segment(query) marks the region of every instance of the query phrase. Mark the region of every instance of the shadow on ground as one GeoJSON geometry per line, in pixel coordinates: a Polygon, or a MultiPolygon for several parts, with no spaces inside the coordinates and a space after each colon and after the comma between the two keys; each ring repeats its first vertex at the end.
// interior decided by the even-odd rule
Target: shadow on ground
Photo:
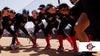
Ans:
{"type": "MultiPolygon", "coordinates": [[[[3,51],[9,51],[11,53],[20,53],[20,51],[27,52],[34,52],[28,55],[31,56],[74,56],[72,55],[73,53],[74,52],[63,51],[59,52],[58,53],[56,49],[44,49],[44,47],[39,47],[35,48],[29,47],[31,48],[26,48],[26,46],[25,46],[23,46],[15,50],[10,50],[8,46],[2,46],[6,48],[1,49],[0,52],[1,54],[2,52],[3,51]]],[[[29,46],[31,45],[26,45],[29,46]]]]}
{"type": "Polygon", "coordinates": [[[53,49],[44,49],[42,50],[36,51],[37,53],[30,54],[30,56],[41,56],[39,55],[43,56],[42,55],[55,56],[73,56],[71,52],[64,52],[66,51],[57,52],[57,50],[53,49]]]}

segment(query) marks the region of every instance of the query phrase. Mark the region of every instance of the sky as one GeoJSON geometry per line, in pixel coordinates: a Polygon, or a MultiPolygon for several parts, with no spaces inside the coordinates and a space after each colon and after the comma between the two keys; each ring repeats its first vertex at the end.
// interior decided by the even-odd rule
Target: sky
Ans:
{"type": "MultiPolygon", "coordinates": [[[[37,10],[37,8],[38,8],[40,4],[45,4],[45,5],[49,3],[54,5],[57,6],[58,6],[58,0],[0,0],[0,10],[1,10],[6,6],[10,8],[11,9],[15,10],[17,12],[21,13],[23,9],[26,9],[30,11],[31,12],[33,10],[37,10]]],[[[69,0],[60,0],[62,4],[63,3],[67,3],[71,8],[73,6],[70,2],[69,0]]],[[[32,22],[28,22],[26,25],[27,28],[31,27],[32,29],[33,25],[32,22]]]]}
{"type": "MultiPolygon", "coordinates": [[[[34,10],[38,8],[40,4],[45,4],[45,5],[49,3],[50,3],[56,6],[58,5],[58,0],[0,0],[0,11],[3,7],[7,6],[10,7],[10,8],[15,10],[16,12],[20,12],[24,9],[26,9],[30,11],[34,10]]],[[[70,0],[60,0],[62,4],[63,3],[67,3],[70,7],[74,6],[68,1],[70,0]]]]}
{"type": "Polygon", "coordinates": [[[11,7],[9,8],[13,9],[17,11],[23,8],[32,2],[34,0],[1,0],[0,3],[0,9],[1,9],[6,6],[11,7]]]}

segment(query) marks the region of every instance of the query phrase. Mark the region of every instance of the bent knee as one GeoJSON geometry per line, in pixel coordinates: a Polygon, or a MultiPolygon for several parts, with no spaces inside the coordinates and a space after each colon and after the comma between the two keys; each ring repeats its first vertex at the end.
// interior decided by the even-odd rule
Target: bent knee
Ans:
{"type": "Polygon", "coordinates": [[[76,25],[74,27],[75,32],[78,33],[85,31],[83,29],[82,30],[80,26],[76,25]]]}

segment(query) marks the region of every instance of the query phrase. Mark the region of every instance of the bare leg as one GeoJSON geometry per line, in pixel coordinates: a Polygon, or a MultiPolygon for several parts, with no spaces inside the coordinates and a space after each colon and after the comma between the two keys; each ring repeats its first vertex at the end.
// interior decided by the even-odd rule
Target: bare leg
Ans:
{"type": "Polygon", "coordinates": [[[89,41],[89,40],[85,32],[84,32],[87,27],[89,26],[90,22],[86,13],[83,12],[80,16],[78,20],[75,25],[74,29],[76,33],[76,35],[75,33],[76,37],[80,40],[78,41],[84,42],[89,41]]]}

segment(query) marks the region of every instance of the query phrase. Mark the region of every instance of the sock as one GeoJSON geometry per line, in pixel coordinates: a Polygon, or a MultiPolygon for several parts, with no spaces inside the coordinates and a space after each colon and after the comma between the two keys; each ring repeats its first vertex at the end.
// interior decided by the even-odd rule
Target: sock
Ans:
{"type": "Polygon", "coordinates": [[[16,39],[16,43],[20,43],[17,37],[16,39]]]}
{"type": "Polygon", "coordinates": [[[73,47],[75,51],[78,51],[78,49],[76,41],[76,37],[75,36],[71,36],[72,42],[73,40],[73,44],[74,46],[73,47]]]}
{"type": "Polygon", "coordinates": [[[71,39],[72,38],[68,36],[67,38],[66,38],[73,48],[73,43],[71,39]]]}
{"type": "Polygon", "coordinates": [[[60,46],[63,47],[63,36],[61,35],[59,35],[57,36],[60,46]]]}
{"type": "Polygon", "coordinates": [[[34,43],[35,46],[37,43],[36,44],[37,38],[38,37],[34,37],[33,39],[34,43]]]}
{"type": "Polygon", "coordinates": [[[45,39],[48,46],[50,46],[50,37],[46,37],[45,39]]]}
{"type": "Polygon", "coordinates": [[[93,37],[91,34],[88,34],[89,41],[91,41],[93,37]]]}

